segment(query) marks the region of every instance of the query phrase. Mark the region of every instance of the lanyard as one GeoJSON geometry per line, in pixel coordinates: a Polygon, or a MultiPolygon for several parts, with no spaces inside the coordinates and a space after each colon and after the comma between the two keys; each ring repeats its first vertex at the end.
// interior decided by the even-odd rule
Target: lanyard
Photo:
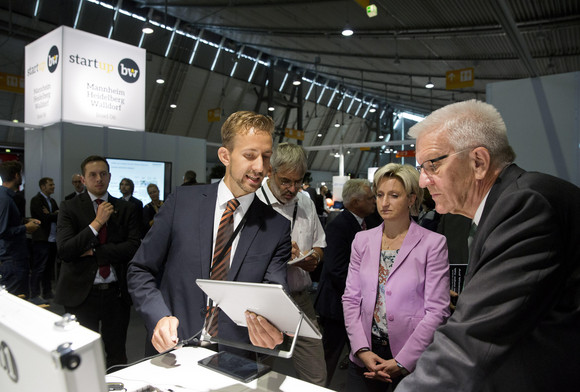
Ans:
{"type": "MultiPolygon", "coordinates": [[[[293,215],[291,223],[291,233],[293,230],[297,214],[298,204],[298,200],[297,200],[294,206],[293,215]]],[[[269,206],[270,206],[273,208],[271,203],[265,191],[263,186],[261,187],[262,191],[262,192],[269,206]]]]}

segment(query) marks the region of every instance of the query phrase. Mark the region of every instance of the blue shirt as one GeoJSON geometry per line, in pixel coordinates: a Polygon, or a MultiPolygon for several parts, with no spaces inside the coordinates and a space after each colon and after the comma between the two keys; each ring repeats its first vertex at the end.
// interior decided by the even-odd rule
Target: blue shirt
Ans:
{"type": "Polygon", "coordinates": [[[6,259],[10,258],[14,261],[28,259],[28,252],[26,240],[26,228],[22,223],[22,219],[19,211],[13,199],[15,192],[3,186],[0,186],[0,259],[6,259]]]}

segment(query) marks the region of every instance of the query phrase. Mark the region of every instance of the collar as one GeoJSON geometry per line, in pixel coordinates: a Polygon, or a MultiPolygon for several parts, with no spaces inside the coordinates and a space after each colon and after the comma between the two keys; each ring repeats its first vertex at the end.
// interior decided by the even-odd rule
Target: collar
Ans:
{"type": "Polygon", "coordinates": [[[39,192],[47,201],[50,200],[50,196],[48,196],[41,191],[42,192],[39,192]]]}
{"type": "Polygon", "coordinates": [[[478,207],[474,216],[473,221],[476,225],[479,225],[479,223],[481,219],[485,204],[486,201],[490,193],[491,189],[491,187],[489,191],[488,191],[478,207]]]}
{"type": "Polygon", "coordinates": [[[347,211],[353,215],[359,224],[359,225],[363,225],[362,224],[364,220],[364,219],[360,217],[351,211],[347,209],[347,211]]]}
{"type": "Polygon", "coordinates": [[[95,202],[96,199],[100,199],[106,202],[108,201],[108,192],[103,195],[102,197],[98,197],[94,195],[88,191],[87,192],[92,202],[95,202]]]}
{"type": "MultiPolygon", "coordinates": [[[[217,204],[225,210],[228,201],[234,198],[234,196],[222,179],[219,183],[218,187],[217,198],[217,204]]],[[[254,192],[236,198],[240,203],[239,207],[235,210],[238,211],[241,207],[242,216],[248,211],[253,201],[255,196],[254,192]]]]}
{"type": "Polygon", "coordinates": [[[131,199],[131,195],[127,196],[126,198],[126,196],[122,196],[122,199],[126,201],[129,201],[131,199]]]}

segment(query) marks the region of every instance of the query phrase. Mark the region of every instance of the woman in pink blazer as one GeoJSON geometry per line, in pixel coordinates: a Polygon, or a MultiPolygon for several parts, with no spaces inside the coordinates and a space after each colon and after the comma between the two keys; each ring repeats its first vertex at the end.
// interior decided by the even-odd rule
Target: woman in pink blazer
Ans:
{"type": "Polygon", "coordinates": [[[349,391],[386,391],[388,382],[397,383],[405,375],[414,370],[418,358],[432,340],[435,329],[449,317],[449,269],[447,247],[445,237],[421,227],[411,219],[411,214],[416,215],[422,199],[423,192],[418,183],[419,174],[413,166],[390,163],[375,172],[373,186],[376,196],[377,208],[384,222],[380,227],[357,233],[352,245],[352,251],[345,291],[342,298],[346,328],[351,345],[350,364],[347,385],[349,391]]]}

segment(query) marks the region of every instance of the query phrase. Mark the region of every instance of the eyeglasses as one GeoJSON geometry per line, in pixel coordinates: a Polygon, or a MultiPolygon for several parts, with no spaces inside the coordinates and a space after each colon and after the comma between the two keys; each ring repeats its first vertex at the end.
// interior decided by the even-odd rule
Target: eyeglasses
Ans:
{"type": "Polygon", "coordinates": [[[471,150],[471,148],[466,149],[450,154],[446,154],[436,158],[428,160],[424,162],[420,165],[416,166],[416,168],[420,174],[423,170],[426,175],[431,175],[435,174],[438,168],[439,167],[434,164],[447,158],[469,150],[471,150]]]}
{"type": "Polygon", "coordinates": [[[281,187],[288,188],[289,188],[292,186],[294,186],[296,188],[301,188],[303,184],[303,182],[302,180],[294,181],[291,180],[286,178],[282,178],[279,180],[280,182],[281,187]]]}

